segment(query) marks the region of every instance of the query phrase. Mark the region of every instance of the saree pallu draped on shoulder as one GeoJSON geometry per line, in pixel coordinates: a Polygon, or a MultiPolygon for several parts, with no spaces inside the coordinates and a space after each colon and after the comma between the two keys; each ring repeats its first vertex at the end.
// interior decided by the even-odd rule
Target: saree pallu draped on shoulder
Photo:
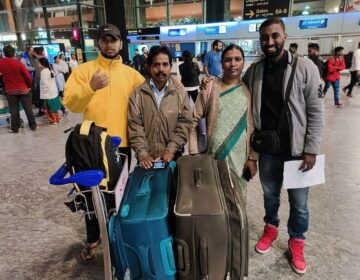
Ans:
{"type": "Polygon", "coordinates": [[[238,178],[240,187],[243,193],[245,191],[246,183],[241,177],[243,166],[247,158],[246,143],[246,134],[248,101],[242,85],[238,85],[220,93],[219,101],[219,109],[215,126],[215,129],[210,142],[208,153],[214,156],[215,159],[222,160],[227,160],[231,169],[235,172],[238,178]]]}

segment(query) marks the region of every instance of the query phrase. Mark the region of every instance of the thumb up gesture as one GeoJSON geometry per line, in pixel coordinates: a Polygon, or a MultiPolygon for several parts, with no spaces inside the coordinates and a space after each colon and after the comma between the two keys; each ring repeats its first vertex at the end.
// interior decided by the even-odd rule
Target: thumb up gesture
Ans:
{"type": "Polygon", "coordinates": [[[93,75],[90,82],[90,86],[94,92],[95,91],[96,91],[108,86],[109,82],[109,78],[107,74],[103,73],[101,75],[100,71],[100,67],[93,75]]]}

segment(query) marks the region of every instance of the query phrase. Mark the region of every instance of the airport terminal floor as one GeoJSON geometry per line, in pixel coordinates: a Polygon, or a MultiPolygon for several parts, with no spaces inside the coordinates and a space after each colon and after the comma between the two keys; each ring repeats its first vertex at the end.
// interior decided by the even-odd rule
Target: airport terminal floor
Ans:
{"type": "MultiPolygon", "coordinates": [[[[0,280],[45,280],[64,279],[99,280],[103,278],[101,249],[90,263],[85,264],[80,261],[78,254],[85,239],[84,221],[77,215],[70,212],[63,204],[64,198],[70,187],[57,187],[49,185],[48,180],[50,176],[64,161],[64,146],[68,135],[62,132],[82,120],[80,115],[70,113],[59,125],[47,125],[44,119],[39,119],[40,129],[34,133],[26,126],[17,134],[8,133],[8,127],[4,120],[0,120],[0,200],[0,280]]],[[[360,143],[360,86],[354,90],[354,98],[348,98],[342,93],[345,106],[340,109],[333,106],[332,90],[325,97],[326,117],[326,128],[323,137],[322,150],[326,157],[326,184],[311,187],[309,200],[310,216],[310,226],[306,236],[305,254],[308,264],[307,273],[302,277],[291,270],[286,255],[288,237],[286,227],[288,212],[287,193],[283,190],[282,195],[280,213],[281,222],[279,239],[268,253],[261,255],[254,251],[255,243],[263,231],[263,198],[258,176],[249,184],[247,206],[250,237],[250,259],[248,280],[302,279],[311,280],[360,280],[360,274],[360,202],[360,143]]],[[[348,84],[349,77],[342,76],[342,85],[348,84]]]]}

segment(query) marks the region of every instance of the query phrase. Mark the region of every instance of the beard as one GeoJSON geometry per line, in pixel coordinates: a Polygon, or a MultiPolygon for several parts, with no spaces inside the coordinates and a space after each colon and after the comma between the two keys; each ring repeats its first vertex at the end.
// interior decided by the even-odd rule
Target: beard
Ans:
{"type": "Polygon", "coordinates": [[[272,59],[278,57],[281,53],[284,48],[285,41],[280,45],[273,45],[269,47],[275,47],[275,52],[272,52],[268,51],[269,46],[261,46],[261,48],[264,53],[266,57],[267,58],[272,59]]]}
{"type": "Polygon", "coordinates": [[[109,59],[114,59],[118,57],[119,53],[112,55],[107,54],[103,52],[100,53],[106,58],[109,59]]]}

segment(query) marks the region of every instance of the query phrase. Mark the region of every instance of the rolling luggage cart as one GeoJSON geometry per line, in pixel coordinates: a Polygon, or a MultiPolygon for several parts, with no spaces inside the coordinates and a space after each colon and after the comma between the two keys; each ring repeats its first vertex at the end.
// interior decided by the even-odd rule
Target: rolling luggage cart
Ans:
{"type": "MultiPolygon", "coordinates": [[[[51,177],[49,183],[53,185],[77,184],[89,189],[77,192],[73,188],[69,194],[68,194],[66,202],[73,205],[72,211],[82,215],[88,215],[89,219],[94,214],[98,220],[100,231],[100,236],[103,249],[104,275],[104,280],[111,280],[116,279],[114,274],[112,271],[111,257],[107,227],[110,215],[113,209],[107,209],[105,198],[106,194],[114,195],[115,191],[106,191],[100,189],[99,185],[104,176],[104,172],[100,170],[88,170],[79,172],[67,177],[68,171],[64,163],[51,177]],[[92,201],[88,201],[90,197],[92,197],[92,201]],[[91,202],[94,207],[91,207],[91,202]]],[[[118,137],[112,137],[112,140],[115,146],[119,146],[121,139],[118,137]]],[[[127,164],[122,167],[127,169],[127,164]]]]}

